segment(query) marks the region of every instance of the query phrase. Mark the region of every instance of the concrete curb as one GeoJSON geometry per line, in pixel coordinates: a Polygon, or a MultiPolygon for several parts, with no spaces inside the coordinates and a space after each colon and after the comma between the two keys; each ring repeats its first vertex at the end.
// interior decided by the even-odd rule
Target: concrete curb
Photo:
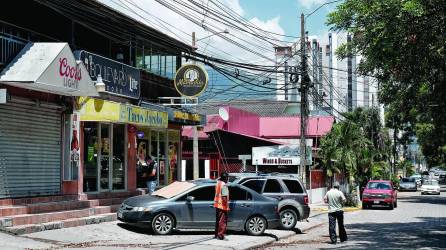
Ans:
{"type": "MultiPolygon", "coordinates": [[[[346,207],[342,209],[345,211],[343,212],[348,212],[361,210],[363,208],[359,207],[346,207]]],[[[317,211],[324,212],[328,212],[328,208],[314,208],[310,211],[317,211]]]]}
{"type": "MultiPolygon", "coordinates": [[[[254,249],[266,246],[282,239],[288,238],[292,236],[297,235],[297,233],[293,231],[288,231],[290,232],[286,234],[279,237],[278,238],[277,240],[275,239],[268,240],[267,242],[260,243],[243,248],[240,248],[240,250],[247,250],[254,249]]],[[[313,229],[322,225],[326,223],[327,222],[320,222],[308,227],[309,228],[305,228],[300,232],[305,232],[313,229]]],[[[309,217],[310,218],[316,217],[324,214],[326,213],[319,213],[309,217]]]]}

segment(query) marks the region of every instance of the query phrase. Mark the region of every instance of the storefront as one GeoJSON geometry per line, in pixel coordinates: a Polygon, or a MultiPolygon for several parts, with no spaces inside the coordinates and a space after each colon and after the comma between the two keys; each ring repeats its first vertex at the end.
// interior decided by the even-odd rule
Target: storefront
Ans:
{"type": "Polygon", "coordinates": [[[8,97],[5,103],[0,104],[0,198],[62,194],[62,177],[65,171],[63,166],[70,163],[63,157],[68,153],[65,132],[71,128],[65,126],[66,121],[70,119],[70,108],[71,104],[69,96],[90,95],[98,95],[91,80],[83,66],[76,63],[72,52],[66,43],[29,43],[2,72],[0,78],[0,87],[5,88],[8,93],[8,97]]]}
{"type": "Polygon", "coordinates": [[[136,168],[136,161],[138,154],[147,154],[153,151],[154,158],[159,164],[159,179],[163,178],[166,156],[165,143],[163,131],[167,131],[168,122],[167,113],[115,102],[90,98],[79,98],[79,110],[82,132],[81,136],[83,143],[81,148],[83,192],[100,192],[134,190],[137,186],[136,179],[138,175],[136,168]]]}

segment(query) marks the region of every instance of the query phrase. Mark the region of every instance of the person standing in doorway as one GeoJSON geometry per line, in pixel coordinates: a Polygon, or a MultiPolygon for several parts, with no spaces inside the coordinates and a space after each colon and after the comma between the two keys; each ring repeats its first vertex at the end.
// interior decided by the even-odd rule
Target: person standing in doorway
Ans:
{"type": "Polygon", "coordinates": [[[226,232],[227,222],[227,218],[229,210],[229,192],[228,188],[226,184],[228,180],[228,174],[224,171],[217,182],[215,190],[214,206],[216,209],[216,219],[215,234],[215,238],[218,238],[220,240],[224,240],[225,238],[224,236],[226,232]]]}
{"type": "Polygon", "coordinates": [[[343,193],[339,189],[339,184],[335,183],[331,189],[327,193],[324,198],[325,203],[328,203],[329,209],[328,218],[329,216],[329,231],[330,239],[332,244],[336,244],[337,240],[336,229],[336,220],[338,221],[339,235],[340,241],[343,242],[347,240],[347,236],[346,231],[344,225],[344,219],[343,204],[345,203],[346,199],[343,193]]]}

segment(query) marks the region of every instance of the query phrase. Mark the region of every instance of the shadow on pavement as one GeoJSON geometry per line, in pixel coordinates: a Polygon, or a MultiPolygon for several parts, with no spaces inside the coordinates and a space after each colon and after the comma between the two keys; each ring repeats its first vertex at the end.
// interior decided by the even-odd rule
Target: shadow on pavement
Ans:
{"type": "MultiPolygon", "coordinates": [[[[117,223],[118,226],[126,230],[128,230],[135,233],[141,234],[154,235],[152,230],[148,227],[144,227],[123,223],[117,223]]],[[[206,240],[213,239],[214,231],[212,230],[174,230],[171,235],[203,235],[210,236],[212,237],[206,240]]],[[[227,235],[244,235],[242,236],[253,237],[248,235],[247,236],[246,232],[240,231],[234,231],[228,230],[227,235]]],[[[261,236],[271,237],[277,241],[279,240],[278,236],[269,233],[265,233],[261,236]]],[[[296,228],[296,229],[292,231],[298,231],[302,233],[299,229],[296,228]]]]}
{"type": "Polygon", "coordinates": [[[336,248],[343,249],[415,249],[423,247],[442,249],[446,246],[446,217],[437,218],[433,217],[418,217],[422,222],[394,223],[362,223],[346,225],[349,239],[355,242],[347,242],[335,245],[329,245],[320,249],[336,248]]]}
{"type": "Polygon", "coordinates": [[[422,195],[418,196],[404,197],[400,197],[397,199],[402,200],[405,202],[412,203],[425,203],[441,205],[446,205],[446,196],[432,195],[422,195]]]}

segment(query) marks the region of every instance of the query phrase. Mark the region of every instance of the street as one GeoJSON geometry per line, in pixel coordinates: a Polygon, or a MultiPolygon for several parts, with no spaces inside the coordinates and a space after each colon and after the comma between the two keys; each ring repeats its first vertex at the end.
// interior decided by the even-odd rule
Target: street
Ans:
{"type": "Polygon", "coordinates": [[[252,248],[265,249],[279,249],[283,248],[298,249],[323,249],[327,248],[360,249],[407,249],[416,248],[439,249],[445,247],[446,233],[446,189],[440,196],[436,195],[421,196],[419,192],[399,192],[398,207],[392,211],[385,208],[376,208],[345,213],[345,223],[349,238],[348,242],[329,245],[327,216],[325,213],[312,216],[308,222],[299,222],[295,231],[268,230],[266,235],[258,237],[248,236],[242,233],[230,232],[227,241],[221,241],[213,239],[213,231],[186,230],[176,231],[173,235],[165,236],[154,236],[144,229],[139,229],[125,225],[119,222],[111,222],[100,224],[46,231],[20,236],[0,235],[3,245],[0,249],[127,249],[248,249],[252,248]]]}
{"type": "Polygon", "coordinates": [[[281,240],[269,246],[265,249],[280,249],[284,248],[295,249],[329,249],[333,248],[352,249],[442,249],[446,248],[446,194],[443,189],[441,195],[420,195],[420,192],[399,192],[398,207],[391,211],[386,208],[376,208],[349,213],[345,213],[345,224],[348,236],[348,241],[340,244],[338,239],[338,245],[333,245],[329,244],[330,240],[328,234],[328,219],[326,215],[322,215],[317,218],[325,222],[323,225],[308,231],[303,234],[296,235],[287,239],[281,240]]]}

